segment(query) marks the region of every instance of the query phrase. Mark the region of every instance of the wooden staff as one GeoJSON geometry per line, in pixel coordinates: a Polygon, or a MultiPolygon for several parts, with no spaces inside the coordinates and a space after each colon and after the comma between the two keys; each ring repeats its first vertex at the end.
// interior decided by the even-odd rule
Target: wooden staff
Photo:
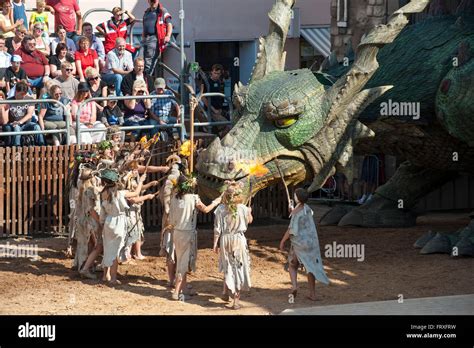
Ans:
{"type": "Polygon", "coordinates": [[[288,202],[289,205],[291,201],[291,198],[289,192],[288,187],[284,179],[284,176],[280,168],[278,163],[278,159],[276,157],[275,159],[275,163],[280,176],[285,188],[287,198],[288,202]]]}
{"type": "Polygon", "coordinates": [[[198,105],[198,101],[196,97],[192,95],[190,97],[190,153],[189,170],[190,174],[193,173],[194,165],[194,121],[195,109],[198,105]]]}

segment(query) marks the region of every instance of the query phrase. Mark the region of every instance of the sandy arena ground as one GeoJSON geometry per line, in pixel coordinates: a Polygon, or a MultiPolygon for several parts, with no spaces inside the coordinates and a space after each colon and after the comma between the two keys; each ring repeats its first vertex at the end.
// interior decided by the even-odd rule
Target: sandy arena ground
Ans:
{"type": "Polygon", "coordinates": [[[437,231],[454,231],[468,222],[467,214],[436,213],[421,217],[416,227],[405,229],[376,229],[325,227],[319,227],[319,237],[323,254],[325,245],[334,243],[365,244],[365,261],[359,262],[353,258],[323,258],[327,273],[332,282],[331,286],[317,285],[317,294],[320,300],[315,302],[306,299],[307,287],[303,273],[299,277],[300,290],[294,304],[288,304],[289,277],[283,268],[286,253],[278,251],[279,240],[287,228],[287,221],[274,219],[252,225],[247,234],[252,260],[253,289],[242,296],[243,309],[237,312],[226,308],[226,304],[219,298],[222,288],[222,277],[217,271],[217,257],[212,251],[212,226],[205,226],[199,229],[198,271],[189,278],[198,294],[185,303],[172,301],[170,291],[166,286],[165,258],[158,257],[159,245],[159,233],[146,233],[146,242],[143,249],[148,258],[133,265],[123,265],[119,267],[120,279],[123,284],[115,287],[110,287],[98,281],[80,279],[75,271],[71,270],[72,260],[65,258],[63,251],[66,244],[66,238],[49,238],[1,240],[0,244],[35,243],[39,246],[39,260],[0,258],[0,314],[192,314],[277,314],[288,308],[398,299],[399,294],[403,294],[404,298],[413,298],[474,293],[472,273],[474,266],[474,258],[451,259],[448,255],[421,255],[411,246],[418,237],[430,229],[437,231]]]}

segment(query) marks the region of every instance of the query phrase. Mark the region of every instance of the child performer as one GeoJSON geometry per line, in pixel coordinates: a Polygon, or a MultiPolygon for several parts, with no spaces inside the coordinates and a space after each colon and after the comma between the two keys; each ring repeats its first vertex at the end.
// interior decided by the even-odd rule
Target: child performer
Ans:
{"type": "Polygon", "coordinates": [[[190,271],[195,271],[196,267],[197,249],[197,233],[196,229],[197,217],[197,209],[206,214],[212,210],[221,202],[221,197],[217,198],[208,206],[204,205],[197,194],[194,194],[197,179],[181,175],[177,182],[176,193],[170,201],[170,213],[169,218],[170,224],[174,226],[173,235],[173,241],[175,246],[176,256],[176,279],[175,290],[172,296],[173,300],[186,300],[188,295],[183,293],[183,289],[187,289],[186,285],[186,274],[190,271]]]}
{"type": "Polygon", "coordinates": [[[125,235],[127,231],[127,220],[126,211],[128,207],[126,200],[128,198],[138,197],[142,188],[143,183],[146,178],[145,174],[140,177],[139,184],[134,192],[123,190],[119,185],[119,173],[110,169],[101,170],[100,176],[105,187],[101,195],[102,202],[100,220],[103,227],[103,246],[104,252],[102,264],[104,271],[103,280],[115,284],[121,284],[117,279],[118,261],[119,253],[123,245],[125,235]]]}
{"type": "Polygon", "coordinates": [[[224,284],[223,301],[229,301],[229,289],[234,297],[234,302],[232,308],[237,310],[241,308],[240,301],[240,294],[241,290],[249,290],[251,285],[250,276],[250,257],[245,236],[248,224],[252,222],[251,208],[243,205],[242,185],[233,181],[231,182],[226,182],[227,188],[224,192],[222,202],[215,211],[214,230],[214,244],[213,251],[219,254],[219,271],[224,273],[224,284]],[[220,251],[218,248],[218,242],[220,238],[220,251]]]}
{"type": "Polygon", "coordinates": [[[77,227],[75,237],[77,242],[77,246],[75,258],[75,265],[79,271],[80,275],[91,279],[95,279],[95,276],[89,272],[83,272],[81,268],[88,258],[90,241],[95,239],[99,229],[100,200],[99,196],[100,188],[95,176],[94,177],[92,169],[86,168],[82,168],[80,171],[79,181],[78,186],[79,190],[77,198],[77,227]]]}
{"type": "Polygon", "coordinates": [[[160,256],[166,256],[166,262],[169,281],[169,287],[173,288],[175,284],[176,264],[176,254],[173,239],[173,229],[169,222],[170,203],[173,193],[174,187],[173,182],[177,182],[181,174],[181,158],[176,155],[170,155],[166,160],[166,164],[170,166],[171,169],[165,182],[160,192],[160,200],[163,208],[162,221],[161,241],[160,246],[160,256]]]}
{"type": "Polygon", "coordinates": [[[291,212],[291,219],[289,227],[282,239],[280,243],[280,250],[284,250],[285,242],[290,239],[291,245],[288,257],[289,269],[290,277],[292,285],[292,291],[290,296],[296,297],[297,291],[297,272],[298,268],[302,263],[307,273],[310,294],[306,297],[313,301],[317,301],[315,290],[315,279],[325,284],[329,284],[329,280],[324,270],[320,252],[319,242],[316,227],[313,218],[313,211],[306,203],[309,197],[308,191],[300,188],[295,191],[294,199],[297,205],[291,212]]]}

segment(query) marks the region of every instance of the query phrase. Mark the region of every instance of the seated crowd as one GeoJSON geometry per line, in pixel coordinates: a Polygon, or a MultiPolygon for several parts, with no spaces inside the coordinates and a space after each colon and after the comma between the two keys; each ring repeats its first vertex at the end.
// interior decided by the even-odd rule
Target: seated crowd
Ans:
{"type": "MultiPolygon", "coordinates": [[[[127,27],[136,21],[132,14],[117,7],[112,10],[113,18],[95,27],[104,37],[104,42],[95,35],[91,23],[82,23],[82,36],[70,36],[70,31],[59,24],[50,35],[46,11],[54,13],[54,8],[39,0],[28,27],[23,19],[13,20],[11,2],[5,1],[0,17],[0,100],[14,100],[53,99],[59,102],[0,104],[0,132],[33,131],[67,129],[67,120],[70,125],[71,143],[76,143],[76,128],[99,130],[115,125],[131,126],[142,125],[160,125],[180,122],[180,108],[174,98],[173,92],[167,89],[164,78],[155,79],[145,72],[145,59],[136,55],[136,48],[126,44],[127,27]],[[82,103],[92,97],[138,96],[157,95],[168,96],[163,98],[134,99],[116,102],[112,100],[82,103]],[[124,20],[124,13],[129,17],[124,20]]],[[[65,144],[65,133],[54,134],[18,135],[0,137],[0,145],[7,146],[65,144]]],[[[81,132],[81,143],[96,143],[105,139],[105,132],[81,132]]],[[[130,132],[131,139],[157,133],[158,129],[143,131],[130,132]]]]}

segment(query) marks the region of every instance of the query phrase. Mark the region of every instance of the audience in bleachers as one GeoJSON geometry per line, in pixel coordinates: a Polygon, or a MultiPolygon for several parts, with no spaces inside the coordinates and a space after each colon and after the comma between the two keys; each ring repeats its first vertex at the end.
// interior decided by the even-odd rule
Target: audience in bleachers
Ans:
{"type": "MultiPolygon", "coordinates": [[[[115,125],[155,125],[173,123],[181,116],[178,104],[172,100],[173,92],[166,89],[165,79],[156,80],[145,72],[145,59],[150,70],[170,39],[172,31],[171,16],[158,0],[150,0],[150,6],[145,13],[144,48],[140,57],[134,58],[137,48],[126,42],[128,30],[136,19],[130,12],[119,7],[113,7],[111,18],[95,26],[99,36],[94,35],[94,26],[87,22],[83,23],[82,14],[77,0],[38,0],[27,16],[24,0],[5,0],[0,15],[0,99],[55,99],[68,106],[73,128],[78,117],[82,129],[103,129],[115,125]],[[119,102],[111,100],[100,102],[90,102],[79,108],[82,102],[93,97],[137,96],[150,94],[165,94],[171,97],[157,101],[150,99],[133,99],[119,102]],[[49,15],[54,15],[54,27],[49,19],[49,15]]],[[[0,104],[0,124],[5,131],[62,129],[66,127],[65,110],[57,104],[44,102],[37,105],[12,105],[0,104]]],[[[36,144],[43,145],[45,137],[49,143],[57,145],[64,143],[65,138],[58,134],[53,136],[30,136],[0,137],[0,144],[15,146],[36,144]]],[[[81,134],[81,143],[95,143],[104,139],[105,132],[87,132],[81,134]]],[[[134,131],[133,135],[137,137],[141,134],[155,135],[159,129],[143,131],[134,131]]]]}

